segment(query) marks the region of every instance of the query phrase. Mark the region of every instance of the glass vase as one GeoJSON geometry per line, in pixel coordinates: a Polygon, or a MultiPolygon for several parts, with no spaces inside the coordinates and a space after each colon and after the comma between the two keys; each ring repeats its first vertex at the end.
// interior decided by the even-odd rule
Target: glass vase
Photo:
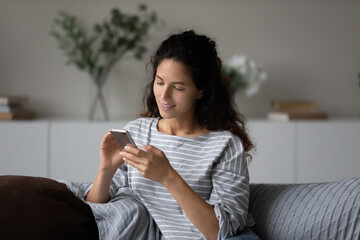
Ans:
{"type": "Polygon", "coordinates": [[[97,86],[96,90],[96,94],[94,97],[91,107],[89,115],[89,119],[90,121],[94,121],[98,120],[107,121],[109,120],[109,116],[107,107],[104,95],[102,89],[102,87],[98,86],[97,86]]]}

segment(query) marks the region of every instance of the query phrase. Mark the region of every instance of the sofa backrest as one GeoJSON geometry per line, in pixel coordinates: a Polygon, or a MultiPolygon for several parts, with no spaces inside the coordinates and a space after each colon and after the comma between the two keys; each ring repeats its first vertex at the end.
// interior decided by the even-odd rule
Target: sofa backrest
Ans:
{"type": "Polygon", "coordinates": [[[249,210],[255,220],[256,224],[254,227],[255,232],[260,236],[262,240],[315,239],[352,239],[360,239],[360,178],[353,178],[335,182],[323,183],[297,184],[252,184],[251,189],[249,210]]]}

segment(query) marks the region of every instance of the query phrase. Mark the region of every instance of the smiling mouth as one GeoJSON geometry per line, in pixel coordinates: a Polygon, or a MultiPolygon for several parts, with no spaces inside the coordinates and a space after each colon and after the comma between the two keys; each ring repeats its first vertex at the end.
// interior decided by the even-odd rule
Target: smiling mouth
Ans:
{"type": "Polygon", "coordinates": [[[166,110],[173,108],[175,105],[165,104],[161,104],[162,108],[166,110]]]}

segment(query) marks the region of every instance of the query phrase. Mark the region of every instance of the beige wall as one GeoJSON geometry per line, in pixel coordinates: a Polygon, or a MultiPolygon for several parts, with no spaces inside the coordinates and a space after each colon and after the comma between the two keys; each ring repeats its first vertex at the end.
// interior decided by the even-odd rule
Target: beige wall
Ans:
{"type": "MultiPolygon", "coordinates": [[[[148,5],[157,11],[167,24],[161,32],[153,31],[152,37],[149,43],[150,54],[161,40],[175,30],[192,28],[217,40],[220,56],[225,60],[236,54],[244,54],[262,64],[269,76],[268,81],[262,86],[258,95],[248,98],[239,94],[236,99],[240,110],[249,118],[265,117],[271,99],[313,99],[332,117],[360,117],[360,90],[357,75],[360,70],[360,0],[315,0],[311,1],[291,0],[236,0],[193,0],[176,1],[172,0],[147,0],[148,5]]],[[[86,119],[94,93],[94,88],[86,73],[78,71],[74,66],[65,66],[66,59],[57,47],[56,42],[48,34],[56,13],[61,9],[77,15],[86,24],[90,26],[108,16],[110,8],[117,7],[133,13],[139,1],[81,0],[0,0],[0,93],[25,94],[30,97],[29,107],[35,108],[41,117],[70,118],[81,118],[86,119]]],[[[105,89],[111,120],[134,118],[139,111],[141,96],[146,77],[145,62],[136,62],[131,60],[119,63],[112,73],[105,89]]]]}

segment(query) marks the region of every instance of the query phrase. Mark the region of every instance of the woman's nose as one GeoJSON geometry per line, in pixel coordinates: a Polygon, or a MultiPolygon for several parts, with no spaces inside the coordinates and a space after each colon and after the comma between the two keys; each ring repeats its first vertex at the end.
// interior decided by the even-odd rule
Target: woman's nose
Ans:
{"type": "Polygon", "coordinates": [[[167,99],[167,98],[171,97],[171,89],[169,87],[165,87],[163,90],[162,95],[163,99],[167,99]]]}

